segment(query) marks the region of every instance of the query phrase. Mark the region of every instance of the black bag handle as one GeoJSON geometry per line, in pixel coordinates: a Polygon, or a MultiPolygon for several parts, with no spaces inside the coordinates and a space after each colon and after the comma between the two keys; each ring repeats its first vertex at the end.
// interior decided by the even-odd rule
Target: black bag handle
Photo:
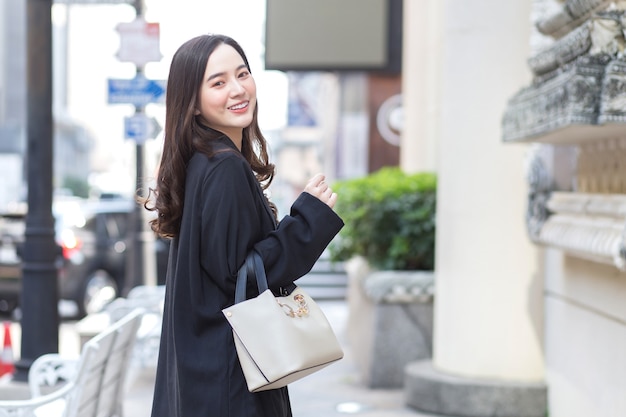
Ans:
{"type": "Polygon", "coordinates": [[[268,289],[267,280],[263,261],[259,254],[253,249],[247,256],[245,261],[238,271],[235,293],[235,304],[246,300],[246,290],[248,279],[252,279],[256,278],[259,294],[268,289]]]}

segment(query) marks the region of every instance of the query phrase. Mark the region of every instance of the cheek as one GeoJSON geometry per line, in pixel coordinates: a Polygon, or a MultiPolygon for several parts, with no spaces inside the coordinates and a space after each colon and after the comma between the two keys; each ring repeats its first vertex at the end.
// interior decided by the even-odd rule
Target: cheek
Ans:
{"type": "Polygon", "coordinates": [[[256,84],[253,78],[250,79],[250,84],[248,88],[248,92],[256,97],[256,84]]]}
{"type": "Polygon", "coordinates": [[[218,94],[215,94],[215,92],[203,91],[201,98],[201,110],[204,112],[211,111],[215,108],[220,106],[224,103],[224,99],[218,94]]]}
{"type": "Polygon", "coordinates": [[[255,85],[254,81],[251,81],[247,86],[246,84],[246,89],[248,93],[250,99],[254,102],[254,106],[256,106],[257,99],[256,83],[255,85]]]}

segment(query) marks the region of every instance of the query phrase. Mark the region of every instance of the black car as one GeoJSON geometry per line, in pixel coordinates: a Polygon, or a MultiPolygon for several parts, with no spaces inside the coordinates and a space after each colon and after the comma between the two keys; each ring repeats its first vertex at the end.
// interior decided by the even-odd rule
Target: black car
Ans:
{"type": "Polygon", "coordinates": [[[15,213],[5,214],[0,217],[0,311],[6,312],[11,311],[17,306],[21,284],[21,266],[18,254],[18,249],[23,240],[24,228],[24,216],[20,211],[15,213]]]}
{"type": "MultiPolygon", "coordinates": [[[[58,272],[59,295],[61,299],[75,301],[80,316],[98,311],[121,294],[125,284],[125,279],[130,243],[132,238],[129,227],[134,204],[133,200],[116,199],[91,201],[71,200],[58,201],[53,204],[56,240],[59,247],[58,272]]],[[[10,311],[18,305],[21,286],[21,268],[18,253],[23,241],[24,217],[15,215],[0,217],[0,310],[10,311]]],[[[166,241],[159,241],[154,245],[157,262],[157,283],[164,283],[163,266],[170,248],[166,241]]]]}

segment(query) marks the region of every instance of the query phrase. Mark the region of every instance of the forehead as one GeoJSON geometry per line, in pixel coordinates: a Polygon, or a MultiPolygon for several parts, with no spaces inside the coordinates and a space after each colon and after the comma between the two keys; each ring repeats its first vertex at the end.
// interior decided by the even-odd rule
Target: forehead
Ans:
{"type": "Polygon", "coordinates": [[[235,69],[245,64],[243,59],[239,53],[231,46],[226,44],[220,44],[210,55],[207,62],[206,72],[209,73],[221,72],[235,69]]]}

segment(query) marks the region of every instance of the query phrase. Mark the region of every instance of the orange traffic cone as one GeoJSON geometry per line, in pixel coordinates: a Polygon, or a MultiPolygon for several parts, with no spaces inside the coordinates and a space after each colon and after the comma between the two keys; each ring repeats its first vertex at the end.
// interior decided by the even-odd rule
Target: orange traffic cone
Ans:
{"type": "Polygon", "coordinates": [[[2,352],[0,356],[0,376],[3,376],[7,374],[13,374],[15,371],[13,356],[12,345],[10,330],[11,323],[4,321],[4,337],[3,348],[2,352]]]}

